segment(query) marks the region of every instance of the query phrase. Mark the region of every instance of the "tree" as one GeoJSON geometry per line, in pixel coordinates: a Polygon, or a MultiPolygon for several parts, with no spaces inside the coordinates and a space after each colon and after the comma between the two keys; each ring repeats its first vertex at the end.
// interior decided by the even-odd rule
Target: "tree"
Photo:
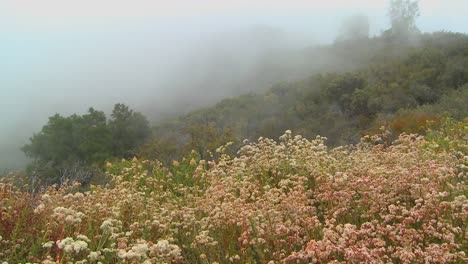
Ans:
{"type": "Polygon", "coordinates": [[[48,122],[39,133],[33,135],[30,139],[30,143],[25,145],[22,149],[25,154],[33,160],[28,169],[31,176],[39,177],[48,184],[65,182],[67,180],[77,180],[83,183],[89,182],[93,175],[97,175],[106,160],[115,157],[128,157],[135,154],[137,150],[145,141],[150,133],[148,121],[141,113],[134,112],[122,104],[116,104],[111,119],[108,123],[104,112],[89,108],[88,113],[81,116],[76,114],[66,117],[57,114],[49,118],[48,122]]]}
{"type": "Polygon", "coordinates": [[[111,140],[111,133],[109,128],[107,125],[106,115],[101,111],[97,111],[90,107],[88,114],[82,116],[77,123],[77,136],[79,136],[78,143],[79,141],[78,149],[81,154],[80,159],[86,163],[102,163],[112,155],[111,148],[112,147],[111,140]]]}
{"type": "Polygon", "coordinates": [[[115,156],[128,158],[137,154],[139,149],[148,139],[151,133],[148,121],[145,116],[138,112],[135,112],[125,105],[120,103],[115,105],[111,115],[111,119],[109,125],[112,137],[112,151],[115,156]]]}
{"type": "Polygon", "coordinates": [[[414,33],[420,32],[416,26],[415,22],[416,18],[420,15],[419,10],[418,2],[409,0],[392,0],[390,3],[389,15],[391,22],[391,27],[392,35],[397,36],[403,37],[407,37],[414,33]]]}
{"type": "Polygon", "coordinates": [[[25,154],[34,160],[29,167],[29,172],[32,177],[38,177],[47,184],[58,183],[62,183],[67,180],[77,180],[84,183],[88,181],[95,172],[93,165],[102,165],[104,161],[111,156],[110,132],[107,126],[105,113],[90,108],[87,114],[80,116],[75,114],[68,117],[64,117],[58,114],[50,117],[48,122],[39,133],[33,135],[30,139],[30,143],[25,145],[22,149],[25,154]]]}
{"type": "Polygon", "coordinates": [[[23,146],[22,150],[28,157],[47,162],[51,162],[54,164],[59,164],[66,160],[77,158],[78,155],[77,150],[77,146],[74,142],[73,120],[76,120],[77,116],[72,116],[65,118],[58,114],[57,114],[49,118],[47,125],[43,126],[42,130],[38,134],[34,134],[32,138],[30,138],[30,143],[23,146]]]}
{"type": "Polygon", "coordinates": [[[49,118],[48,124],[43,127],[41,131],[30,139],[30,144],[26,144],[22,149],[25,154],[32,158],[46,162],[51,162],[56,165],[69,161],[80,161],[88,163],[100,163],[110,156],[110,132],[107,127],[105,113],[90,108],[87,114],[82,116],[74,115],[67,117],[63,117],[57,114],[49,118]]]}

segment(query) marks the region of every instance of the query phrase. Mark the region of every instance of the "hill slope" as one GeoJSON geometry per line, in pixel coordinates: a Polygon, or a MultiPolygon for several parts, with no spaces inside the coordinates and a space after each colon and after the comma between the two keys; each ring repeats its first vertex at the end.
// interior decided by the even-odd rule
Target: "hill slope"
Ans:
{"type": "Polygon", "coordinates": [[[337,145],[357,142],[363,133],[371,133],[382,125],[387,125],[397,134],[404,132],[424,132],[426,121],[438,121],[442,115],[447,114],[459,119],[468,116],[468,35],[454,33],[440,32],[419,36],[417,43],[400,42],[385,35],[378,38],[337,42],[331,46],[322,48],[338,57],[342,54],[351,60],[350,65],[356,66],[352,71],[316,74],[300,81],[278,83],[262,94],[250,94],[223,100],[214,106],[198,110],[178,118],[161,123],[155,127],[153,140],[142,149],[142,156],[149,158],[155,158],[168,162],[194,150],[204,157],[220,145],[229,141],[237,143],[244,139],[255,139],[260,136],[277,137],[288,128],[311,138],[318,134],[326,136],[330,145],[337,145]],[[359,59],[362,63],[353,63],[359,59]]]}

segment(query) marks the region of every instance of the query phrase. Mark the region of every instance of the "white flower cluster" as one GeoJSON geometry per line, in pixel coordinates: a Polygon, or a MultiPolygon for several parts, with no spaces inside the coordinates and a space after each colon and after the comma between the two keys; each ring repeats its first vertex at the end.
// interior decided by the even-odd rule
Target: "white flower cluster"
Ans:
{"type": "Polygon", "coordinates": [[[147,254],[149,250],[148,244],[143,240],[141,240],[135,245],[130,248],[130,250],[120,249],[118,253],[118,256],[123,259],[128,260],[143,260],[148,258],[147,254]]]}
{"type": "Polygon", "coordinates": [[[113,219],[108,219],[104,221],[103,222],[100,227],[100,228],[103,232],[108,234],[112,234],[119,231],[122,225],[121,221],[113,219]]]}
{"type": "Polygon", "coordinates": [[[43,249],[44,248],[48,248],[47,249],[53,248],[51,247],[56,243],[53,241],[49,241],[42,244],[43,249]]]}
{"type": "Polygon", "coordinates": [[[141,263],[155,263],[153,262],[162,263],[172,263],[182,259],[181,252],[180,248],[176,245],[170,244],[169,240],[160,240],[155,244],[153,244],[144,240],[140,240],[128,250],[124,249],[120,249],[118,252],[118,257],[125,260],[132,261],[138,261],[141,263]]]}
{"type": "Polygon", "coordinates": [[[39,204],[34,210],[34,213],[37,214],[39,214],[43,212],[45,208],[45,205],[43,203],[39,204]]]}
{"type": "MultiPolygon", "coordinates": [[[[86,241],[80,240],[79,239],[75,240],[71,237],[67,237],[67,238],[57,241],[57,247],[63,250],[67,253],[77,253],[77,254],[88,249],[88,244],[86,241]]],[[[89,241],[87,238],[86,239],[89,241]]]]}
{"type": "Polygon", "coordinates": [[[159,240],[156,244],[150,247],[150,255],[162,260],[164,259],[169,260],[173,259],[173,260],[181,258],[181,249],[176,245],[170,244],[168,240],[159,240]]]}
{"type": "Polygon", "coordinates": [[[53,211],[53,217],[54,217],[60,222],[64,224],[70,224],[72,225],[81,223],[85,215],[81,212],[78,212],[72,209],[63,207],[56,207],[53,211]]]}

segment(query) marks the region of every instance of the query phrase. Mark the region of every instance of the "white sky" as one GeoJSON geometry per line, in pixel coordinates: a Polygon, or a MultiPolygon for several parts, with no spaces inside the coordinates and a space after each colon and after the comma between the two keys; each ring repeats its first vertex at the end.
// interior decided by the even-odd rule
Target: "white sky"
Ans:
{"type": "MultiPolygon", "coordinates": [[[[195,0],[70,0],[0,0],[0,8],[1,20],[4,27],[3,30],[19,30],[36,31],[68,29],[73,28],[77,30],[84,26],[101,25],[145,19],[183,18],[200,16],[256,14],[276,13],[291,14],[307,11],[312,14],[330,15],[345,10],[349,12],[381,12],[387,8],[388,0],[287,0],[195,0]]],[[[426,16],[446,17],[453,19],[462,18],[468,10],[468,0],[420,0],[421,11],[426,16]]]]}
{"type": "MultiPolygon", "coordinates": [[[[233,36],[243,30],[258,26],[266,26],[290,33],[296,45],[306,47],[315,41],[328,42],[333,41],[344,18],[357,13],[369,15],[372,34],[378,34],[389,27],[387,18],[388,0],[173,0],[0,0],[0,152],[13,137],[20,135],[23,141],[47,121],[47,117],[57,112],[67,115],[74,112],[84,112],[90,105],[102,110],[118,101],[135,105],[149,94],[163,100],[171,93],[170,86],[161,85],[162,80],[167,81],[168,76],[177,76],[179,65],[185,62],[186,57],[211,40],[210,36],[222,33],[233,36]]],[[[419,0],[421,15],[416,22],[421,31],[447,30],[468,33],[468,0],[419,0]]],[[[180,96],[176,91],[172,91],[172,96],[180,96]]]]}

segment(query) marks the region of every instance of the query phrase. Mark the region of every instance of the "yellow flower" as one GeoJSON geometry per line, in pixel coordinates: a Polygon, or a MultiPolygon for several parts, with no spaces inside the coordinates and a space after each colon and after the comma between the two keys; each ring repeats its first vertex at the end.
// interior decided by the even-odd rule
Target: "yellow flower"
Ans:
{"type": "Polygon", "coordinates": [[[193,166],[197,165],[196,164],[196,162],[194,158],[193,157],[190,161],[190,165],[193,166]]]}

